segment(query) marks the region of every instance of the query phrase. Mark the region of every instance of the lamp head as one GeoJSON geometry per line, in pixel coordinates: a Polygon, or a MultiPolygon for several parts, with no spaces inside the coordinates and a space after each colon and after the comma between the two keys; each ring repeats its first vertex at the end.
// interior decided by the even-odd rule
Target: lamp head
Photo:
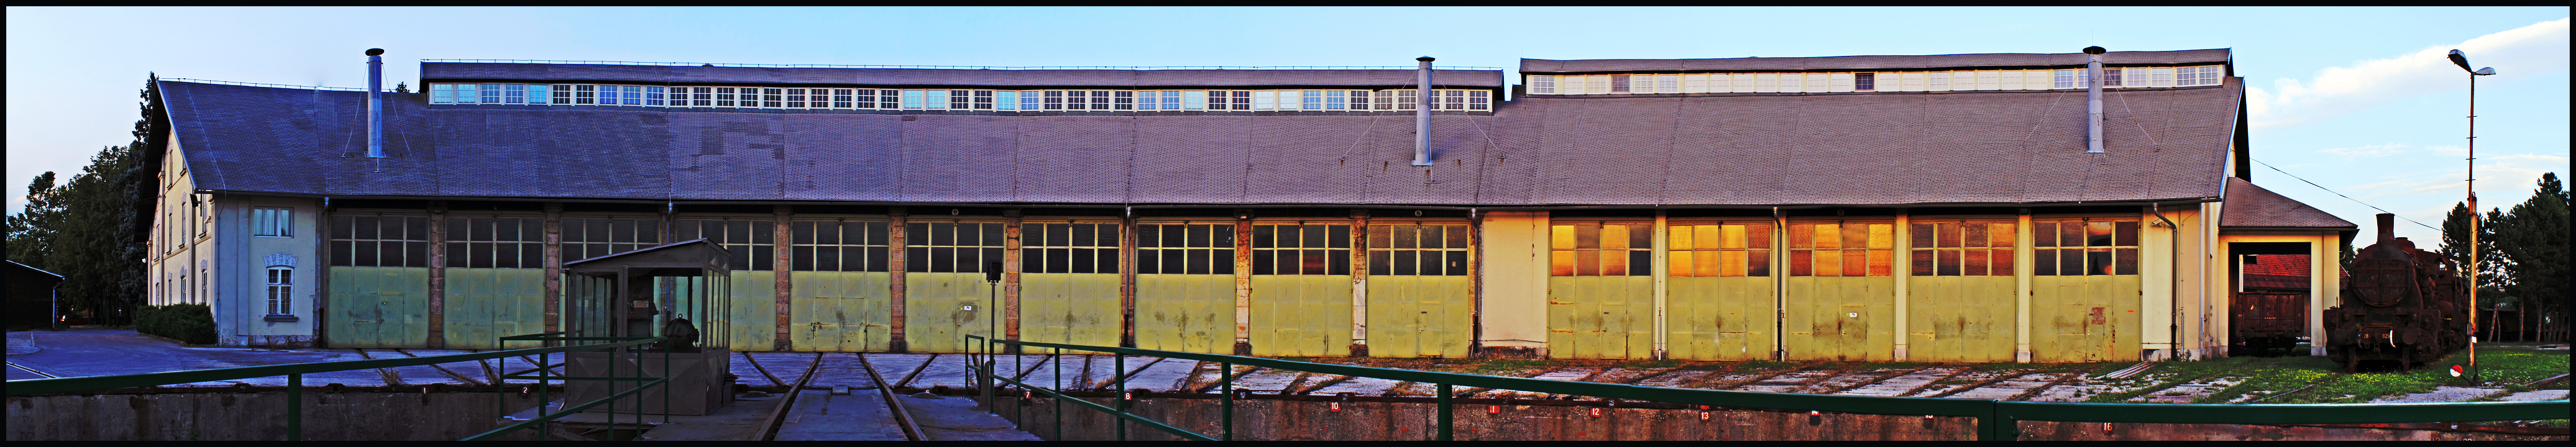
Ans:
{"type": "Polygon", "coordinates": [[[2495,75],[2496,71],[2490,67],[2483,67],[2476,71],[2472,72],[2473,75],[2495,75]]]}
{"type": "Polygon", "coordinates": [[[2447,58],[2465,71],[2474,71],[2470,66],[2465,57],[2464,53],[2459,50],[2455,49],[2449,51],[2447,58]]]}

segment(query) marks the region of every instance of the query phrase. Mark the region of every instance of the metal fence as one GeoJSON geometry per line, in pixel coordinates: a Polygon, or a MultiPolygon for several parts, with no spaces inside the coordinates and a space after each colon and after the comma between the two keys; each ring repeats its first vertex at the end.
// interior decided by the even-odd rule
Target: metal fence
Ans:
{"type": "MultiPolygon", "coordinates": [[[[968,343],[979,348],[969,354],[969,368],[987,405],[993,402],[996,382],[1052,397],[1057,405],[1057,439],[1062,439],[1062,406],[1067,402],[1191,440],[1233,440],[1234,365],[1433,384],[1437,391],[1436,435],[1438,440],[1452,440],[1452,387],[1461,386],[1664,403],[1867,414],[1952,416],[1977,418],[1979,440],[2012,440],[2018,437],[2017,421],[2202,424],[2325,424],[2569,419],[2569,401],[2357,404],[2122,404],[2026,402],[1969,399],[1853,396],[1728,391],[1563,381],[1303,362],[1253,357],[991,339],[968,334],[968,343]],[[1213,436],[1171,426],[1128,413],[1123,359],[1129,354],[1220,363],[1221,432],[1213,436]],[[996,345],[1115,354],[1119,374],[1113,374],[1118,392],[1114,405],[1104,405],[1065,396],[1059,389],[1032,384],[994,373],[996,345]]],[[[1126,440],[1125,424],[1117,424],[1117,439],[1126,440]]]]}
{"type": "MultiPolygon", "coordinates": [[[[287,440],[302,440],[303,375],[308,374],[473,361],[531,355],[539,356],[532,369],[506,373],[494,384],[498,393],[507,379],[537,379],[538,413],[527,420],[468,437],[463,440],[487,440],[528,428],[544,429],[550,421],[640,393],[648,388],[666,385],[669,380],[669,362],[667,350],[663,358],[663,375],[648,378],[642,370],[643,352],[633,352],[636,368],[632,376],[618,374],[615,352],[665,341],[668,337],[569,337],[560,332],[501,337],[502,341],[577,342],[607,342],[410,358],[304,363],[140,374],[15,380],[6,382],[8,397],[278,376],[287,376],[287,440]],[[543,409],[548,381],[585,381],[638,382],[632,387],[588,402],[566,406],[551,414],[543,409]],[[569,376],[552,374],[551,369],[570,365],[569,354],[564,363],[552,363],[552,353],[611,350],[609,376],[569,376]]],[[[643,405],[640,401],[633,404],[635,421],[641,424],[643,405]]],[[[671,392],[663,392],[666,409],[671,392]]],[[[612,405],[611,421],[618,406],[612,405]]]]}

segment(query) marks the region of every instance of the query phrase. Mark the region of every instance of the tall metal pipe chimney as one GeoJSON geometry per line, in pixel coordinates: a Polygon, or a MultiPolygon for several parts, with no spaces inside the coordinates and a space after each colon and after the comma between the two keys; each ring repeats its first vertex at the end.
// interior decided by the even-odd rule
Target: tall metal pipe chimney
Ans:
{"type": "Polygon", "coordinates": [[[1432,86],[1432,64],[1435,58],[1428,56],[1418,57],[1417,82],[1417,92],[1415,141],[1416,153],[1412,166],[1433,166],[1428,152],[1430,119],[1434,105],[1434,96],[1432,86]]]}
{"type": "Polygon", "coordinates": [[[386,158],[382,145],[383,128],[381,90],[381,71],[383,48],[370,48],[364,53],[368,55],[369,83],[368,108],[368,158],[386,158]]]}
{"type": "Polygon", "coordinates": [[[2104,153],[2103,139],[2104,123],[2102,100],[2103,69],[2101,55],[2107,51],[2104,47],[2090,46],[2082,49],[2088,56],[2087,74],[2088,130],[2087,153],[2104,153]]]}
{"type": "Polygon", "coordinates": [[[2395,215],[2390,213],[2381,213],[2376,215],[2377,235],[2376,243],[2386,243],[2395,239],[2394,231],[2395,225],[2394,223],[2395,215]]]}

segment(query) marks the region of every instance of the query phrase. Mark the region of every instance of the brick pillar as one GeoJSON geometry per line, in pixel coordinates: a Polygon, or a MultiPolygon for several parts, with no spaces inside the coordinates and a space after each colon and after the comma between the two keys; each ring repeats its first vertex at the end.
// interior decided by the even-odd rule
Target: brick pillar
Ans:
{"type": "Polygon", "coordinates": [[[908,231],[908,210],[904,207],[890,207],[889,212],[889,261],[888,265],[890,278],[889,305],[890,319],[888,351],[893,352],[908,352],[908,346],[905,338],[906,308],[906,279],[907,259],[906,250],[908,231]]]}
{"type": "Polygon", "coordinates": [[[775,317],[773,351],[792,351],[789,333],[792,310],[791,298],[793,293],[792,276],[792,248],[793,238],[791,220],[793,213],[792,207],[788,205],[778,205],[774,207],[773,264],[774,277],[773,286],[775,317]]]}
{"type": "Polygon", "coordinates": [[[445,321],[444,310],[445,267],[448,254],[446,250],[446,202],[433,200],[429,205],[429,254],[427,298],[428,302],[427,315],[428,327],[426,333],[425,347],[432,349],[442,349],[445,345],[443,330],[445,321]]]}

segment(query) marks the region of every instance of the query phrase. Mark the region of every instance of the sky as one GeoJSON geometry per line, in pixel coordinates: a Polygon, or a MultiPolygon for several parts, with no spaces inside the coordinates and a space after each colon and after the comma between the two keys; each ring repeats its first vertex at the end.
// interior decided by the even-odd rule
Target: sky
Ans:
{"type": "MultiPolygon", "coordinates": [[[[8,8],[7,13],[7,211],[20,211],[29,179],[48,170],[69,178],[101,148],[128,142],[146,75],[272,84],[365,87],[364,49],[387,48],[386,81],[418,84],[418,59],[515,59],[771,64],[1018,66],[1409,66],[1415,56],[1434,55],[1443,66],[1516,68],[1518,58],[1569,59],[1776,57],[1982,53],[2071,53],[2093,44],[2118,51],[2230,48],[2250,94],[2255,183],[2364,226],[2382,209],[2432,227],[2463,196],[2468,137],[2468,76],[2442,57],[2451,48],[2500,74],[2478,78],[2477,189],[2484,207],[2508,207],[2529,197],[2541,172],[2567,174],[2569,165],[2569,8],[1468,8],[8,8]]],[[[2399,236],[2435,241],[2437,231],[2401,220],[2399,236]]]]}

